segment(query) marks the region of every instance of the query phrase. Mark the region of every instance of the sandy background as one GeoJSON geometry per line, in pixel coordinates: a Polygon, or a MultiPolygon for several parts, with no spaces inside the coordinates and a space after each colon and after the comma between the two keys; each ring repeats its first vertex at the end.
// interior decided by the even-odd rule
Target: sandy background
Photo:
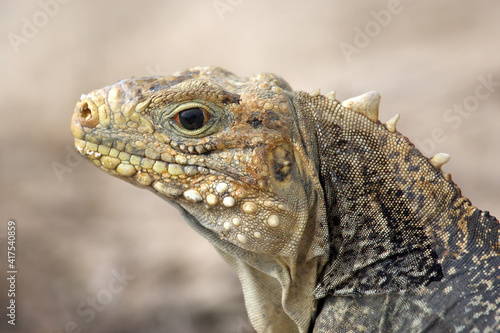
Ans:
{"type": "Polygon", "coordinates": [[[239,284],[235,275],[206,241],[189,229],[170,206],[152,194],[108,176],[81,159],[72,157],[73,141],[69,131],[70,117],[80,94],[105,86],[125,77],[169,73],[197,65],[218,65],[243,76],[261,72],[273,72],[284,77],[295,89],[309,91],[319,88],[324,92],[337,89],[337,98],[344,99],[374,89],[382,93],[381,120],[385,121],[397,113],[402,114],[398,129],[430,154],[443,151],[451,154],[452,160],[445,168],[474,204],[500,217],[500,85],[484,90],[478,106],[465,116],[447,122],[448,108],[472,101],[481,78],[500,82],[500,1],[465,2],[449,1],[430,2],[402,1],[392,8],[389,1],[243,1],[239,0],[201,1],[90,1],[74,0],[54,7],[54,1],[12,1],[0,1],[0,102],[0,270],[0,332],[140,332],[249,332],[239,284]],[[6,225],[9,218],[17,221],[17,324],[15,328],[6,323],[7,290],[6,279],[6,225]],[[374,13],[393,9],[382,25],[375,20],[374,13]],[[106,304],[93,310],[86,304],[96,297],[106,304]],[[124,273],[129,277],[122,284],[116,283],[114,275],[124,273]],[[435,134],[437,147],[425,148],[425,143],[435,134]],[[340,47],[348,44],[352,53],[347,58],[340,47]],[[366,28],[372,36],[367,38],[355,37],[366,28]],[[54,167],[62,165],[65,172],[56,173],[54,167]]]}

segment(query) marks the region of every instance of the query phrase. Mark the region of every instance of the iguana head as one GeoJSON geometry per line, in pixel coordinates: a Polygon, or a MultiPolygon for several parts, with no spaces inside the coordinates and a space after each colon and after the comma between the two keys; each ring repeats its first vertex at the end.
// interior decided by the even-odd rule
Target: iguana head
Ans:
{"type": "Polygon", "coordinates": [[[112,86],[83,95],[76,106],[72,122],[72,131],[77,149],[101,169],[141,187],[148,187],[164,198],[179,205],[205,228],[238,247],[257,253],[276,255],[287,253],[289,241],[299,242],[297,229],[304,229],[298,223],[301,219],[300,212],[306,211],[309,193],[304,183],[308,177],[300,146],[297,142],[293,111],[290,102],[290,86],[275,75],[256,75],[245,81],[223,70],[214,68],[196,68],[170,77],[124,80],[112,86]]]}
{"type": "Polygon", "coordinates": [[[267,319],[251,318],[255,326],[266,327],[270,321],[283,321],[286,328],[291,322],[285,312],[292,312],[300,326],[307,327],[313,307],[312,290],[317,282],[317,273],[327,261],[328,252],[327,235],[317,230],[327,230],[324,221],[323,196],[319,182],[317,158],[311,157],[310,143],[305,145],[301,136],[300,122],[293,106],[291,89],[287,83],[275,75],[263,74],[244,79],[218,68],[195,68],[168,77],[132,78],[82,96],[75,109],[71,126],[77,149],[103,171],[123,179],[137,186],[150,189],[180,208],[190,225],[211,242],[236,269],[243,283],[247,304],[259,300],[260,307],[270,307],[267,319]],[[307,290],[298,292],[308,294],[306,313],[298,315],[299,310],[279,304],[289,302],[297,292],[291,292],[299,278],[307,290]],[[273,301],[262,304],[263,295],[257,295],[260,284],[264,293],[273,294],[273,301]]]}

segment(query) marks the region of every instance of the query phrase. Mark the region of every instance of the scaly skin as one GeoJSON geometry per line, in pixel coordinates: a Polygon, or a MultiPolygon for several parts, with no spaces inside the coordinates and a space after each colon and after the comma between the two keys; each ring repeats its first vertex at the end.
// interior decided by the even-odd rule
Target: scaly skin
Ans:
{"type": "Polygon", "coordinates": [[[499,221],[470,204],[447,174],[441,172],[440,167],[448,158],[441,154],[428,161],[409,141],[395,130],[396,117],[384,125],[377,121],[379,95],[373,92],[341,103],[330,94],[295,92],[279,77],[267,73],[242,79],[219,68],[197,67],[171,76],[129,79],[82,96],[73,114],[72,131],[77,149],[102,170],[140,187],[150,189],[180,209],[188,223],[212,244],[235,269],[241,281],[250,319],[257,332],[456,331],[497,331],[500,327],[499,221]]]}

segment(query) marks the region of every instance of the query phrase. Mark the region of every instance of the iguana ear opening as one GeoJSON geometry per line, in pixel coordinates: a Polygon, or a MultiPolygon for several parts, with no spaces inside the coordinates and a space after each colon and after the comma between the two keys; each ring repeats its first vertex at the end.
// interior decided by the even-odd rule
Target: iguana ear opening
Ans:
{"type": "Polygon", "coordinates": [[[268,158],[269,169],[271,170],[273,179],[279,182],[282,182],[290,178],[290,176],[293,170],[291,169],[294,167],[292,157],[292,153],[286,149],[282,146],[277,146],[269,153],[268,158]]]}

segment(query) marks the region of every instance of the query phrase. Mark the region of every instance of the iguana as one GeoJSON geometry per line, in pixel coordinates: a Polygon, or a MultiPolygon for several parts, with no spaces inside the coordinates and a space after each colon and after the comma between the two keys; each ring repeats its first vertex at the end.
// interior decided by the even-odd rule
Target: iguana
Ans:
{"type": "Polygon", "coordinates": [[[372,92],[341,102],[331,93],[293,91],[284,80],[274,74],[260,74],[244,79],[217,67],[197,67],[168,76],[124,79],[115,84],[82,96],[74,111],[71,127],[77,149],[100,169],[140,187],[149,189],[178,208],[189,225],[209,241],[236,271],[242,285],[246,307],[251,322],[257,332],[500,332],[500,224],[496,218],[472,205],[441,167],[450,157],[439,153],[429,160],[405,137],[396,130],[399,114],[384,124],[378,120],[379,93],[372,92]]]}

